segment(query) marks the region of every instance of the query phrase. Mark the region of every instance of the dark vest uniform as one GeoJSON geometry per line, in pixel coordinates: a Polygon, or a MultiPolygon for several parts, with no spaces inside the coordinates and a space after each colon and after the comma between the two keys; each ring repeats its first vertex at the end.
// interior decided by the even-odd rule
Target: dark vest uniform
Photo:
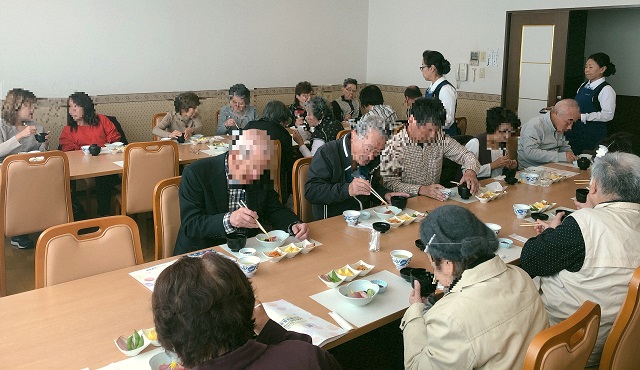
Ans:
{"type": "MultiPolygon", "coordinates": [[[[430,98],[434,97],[439,99],[439,93],[442,88],[447,85],[454,86],[446,79],[442,82],[431,92],[427,89],[425,93],[425,97],[430,98]]],[[[460,132],[458,128],[454,116],[454,120],[449,128],[443,130],[447,135],[452,136],[460,135],[460,132]]],[[[457,101],[456,104],[457,106],[457,101]]]]}
{"type": "MultiPolygon", "coordinates": [[[[574,154],[579,155],[585,150],[594,150],[601,141],[607,137],[607,123],[598,121],[590,121],[588,122],[575,122],[571,130],[565,134],[568,140],[574,154]]],[[[579,105],[581,113],[590,113],[600,111],[601,109],[598,98],[599,93],[605,86],[610,85],[605,81],[592,90],[587,88],[584,82],[580,87],[575,98],[579,105]]]]}

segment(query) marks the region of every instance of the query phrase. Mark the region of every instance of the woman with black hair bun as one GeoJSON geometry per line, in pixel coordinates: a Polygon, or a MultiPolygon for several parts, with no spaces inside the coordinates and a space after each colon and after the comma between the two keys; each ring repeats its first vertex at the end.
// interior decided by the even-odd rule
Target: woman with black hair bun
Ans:
{"type": "Polygon", "coordinates": [[[444,132],[450,136],[454,136],[460,134],[455,121],[457,94],[456,90],[452,84],[446,80],[445,75],[451,71],[451,63],[438,51],[426,50],[422,56],[422,65],[420,69],[425,80],[431,83],[425,94],[425,97],[437,97],[443,104],[446,111],[446,119],[443,128],[444,132]]]}
{"type": "Polygon", "coordinates": [[[572,129],[566,135],[573,152],[577,155],[581,154],[586,150],[590,151],[595,150],[599,142],[607,137],[607,122],[611,121],[614,117],[616,105],[616,94],[612,86],[607,83],[605,77],[616,74],[616,68],[607,54],[600,52],[591,55],[587,58],[584,71],[587,80],[579,87],[575,99],[579,103],[581,114],[581,121],[574,124],[572,129]]]}

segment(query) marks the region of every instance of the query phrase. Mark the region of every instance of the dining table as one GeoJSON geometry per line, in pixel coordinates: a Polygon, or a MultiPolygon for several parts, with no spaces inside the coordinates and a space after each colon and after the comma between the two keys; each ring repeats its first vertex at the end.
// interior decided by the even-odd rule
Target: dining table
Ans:
{"type": "MultiPolygon", "coordinates": [[[[152,291],[129,275],[132,272],[168,262],[180,257],[171,257],[164,260],[155,261],[35,290],[0,298],[0,368],[98,368],[127,359],[114,345],[114,340],[122,335],[128,335],[135,329],[149,328],[154,326],[151,308],[152,291]]],[[[285,300],[335,325],[329,309],[311,297],[329,289],[318,276],[360,260],[375,266],[370,274],[385,271],[394,275],[400,275],[390,257],[390,251],[400,249],[413,253],[409,267],[421,267],[432,271],[428,256],[416,247],[421,223],[415,222],[395,228],[380,236],[380,251],[370,251],[369,244],[371,229],[366,227],[348,226],[342,215],[310,223],[310,237],[321,243],[309,253],[275,263],[263,261],[251,281],[257,298],[263,302],[285,300]]],[[[516,217],[512,205],[517,203],[530,204],[543,200],[556,203],[555,207],[576,208],[572,199],[578,186],[573,179],[589,179],[589,172],[560,165],[547,165],[548,170],[555,169],[575,173],[570,177],[545,187],[523,183],[508,186],[501,196],[486,203],[471,199],[465,202],[452,198],[443,202],[422,196],[409,198],[405,212],[430,212],[445,204],[456,204],[468,208],[483,221],[499,224],[502,228],[497,236],[514,239],[512,249],[518,253],[503,257],[506,262],[517,264],[520,250],[526,240],[536,235],[534,228],[520,226],[531,222],[516,217]]],[[[403,307],[363,326],[355,326],[343,336],[323,346],[326,349],[342,344],[402,317],[408,304],[408,294],[403,307]]],[[[507,186],[502,180],[489,179],[481,181],[482,186],[496,181],[502,186],[507,186]]],[[[222,246],[214,246],[215,251],[228,255],[229,251],[222,246]]],[[[450,227],[465,227],[453,223],[450,227]]],[[[399,288],[390,285],[388,289],[399,288]]]]}

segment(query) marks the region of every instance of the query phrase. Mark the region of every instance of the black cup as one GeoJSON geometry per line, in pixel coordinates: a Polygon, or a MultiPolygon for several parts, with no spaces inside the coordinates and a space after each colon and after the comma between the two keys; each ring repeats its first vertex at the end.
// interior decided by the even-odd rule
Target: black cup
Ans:
{"type": "Polygon", "coordinates": [[[184,143],[185,141],[184,133],[183,133],[175,139],[178,141],[176,142],[180,143],[184,143]]]}
{"type": "Polygon", "coordinates": [[[89,148],[89,153],[93,156],[97,156],[99,155],[101,151],[101,147],[96,144],[91,144],[89,148]]]}
{"type": "Polygon", "coordinates": [[[556,215],[561,212],[565,212],[564,213],[561,218],[561,222],[568,216],[572,213],[572,211],[562,210],[556,210],[556,215]]]}
{"type": "Polygon", "coordinates": [[[544,213],[535,212],[531,214],[531,218],[532,218],[535,220],[541,220],[545,221],[548,220],[549,216],[548,215],[544,213]]]}
{"type": "Polygon", "coordinates": [[[407,204],[407,197],[401,196],[392,196],[391,199],[391,205],[400,209],[401,210],[405,208],[407,204]]]}
{"type": "Polygon", "coordinates": [[[514,177],[505,177],[504,181],[508,184],[511,185],[516,185],[514,184],[518,183],[518,179],[514,177]]]}
{"type": "Polygon", "coordinates": [[[45,142],[47,133],[45,132],[41,132],[43,133],[37,133],[34,135],[36,140],[36,141],[41,143],[45,142]]]}
{"type": "Polygon", "coordinates": [[[517,170],[515,169],[513,169],[503,168],[502,174],[506,177],[504,178],[515,178],[517,170]]]}
{"type": "Polygon", "coordinates": [[[245,247],[247,238],[245,234],[239,233],[232,233],[227,235],[227,245],[231,251],[236,252],[245,247]]]}
{"type": "Polygon", "coordinates": [[[401,276],[405,281],[410,282],[411,282],[411,273],[413,270],[413,268],[407,267],[403,268],[399,271],[399,272],[401,276]]]}
{"type": "Polygon", "coordinates": [[[583,188],[578,188],[580,189],[576,189],[576,201],[578,201],[580,203],[586,203],[587,199],[587,194],[589,193],[589,189],[583,188]]]}
{"type": "Polygon", "coordinates": [[[577,164],[580,170],[587,170],[589,167],[591,163],[591,162],[588,158],[584,157],[580,157],[577,161],[577,164]]]}
{"type": "Polygon", "coordinates": [[[373,229],[382,233],[385,233],[389,231],[390,230],[390,226],[388,223],[384,222],[374,222],[372,225],[373,229]]]}
{"type": "Polygon", "coordinates": [[[466,183],[463,183],[458,186],[458,193],[462,199],[468,199],[471,197],[471,193],[469,188],[467,187],[466,183]]]}
{"type": "Polygon", "coordinates": [[[427,297],[436,290],[437,285],[433,283],[434,279],[434,275],[424,269],[420,268],[415,268],[411,271],[410,280],[412,288],[416,279],[420,282],[420,293],[422,297],[427,297]]]}

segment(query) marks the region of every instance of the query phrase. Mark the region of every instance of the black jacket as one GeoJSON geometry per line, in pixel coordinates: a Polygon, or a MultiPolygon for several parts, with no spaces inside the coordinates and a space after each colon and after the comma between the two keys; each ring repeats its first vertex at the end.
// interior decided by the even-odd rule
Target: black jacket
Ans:
{"type": "MultiPolygon", "coordinates": [[[[352,176],[351,137],[351,132],[340,139],[328,142],[317,151],[311,162],[305,187],[305,197],[312,205],[314,219],[318,220],[339,215],[346,210],[361,210],[360,205],[357,200],[349,195],[349,184],[352,179],[346,180],[352,176]]],[[[379,164],[379,156],[366,166],[361,166],[358,170],[366,174],[373,173],[366,179],[371,181],[373,188],[383,197],[389,190],[382,186],[377,168],[379,164]]],[[[369,196],[358,196],[363,208],[368,208],[381,203],[374,195],[369,196]]]]}
{"type": "MultiPolygon", "coordinates": [[[[185,253],[226,243],[226,235],[223,224],[223,217],[229,210],[228,205],[229,201],[227,180],[224,163],[227,154],[199,160],[184,169],[180,186],[179,193],[181,223],[174,251],[174,255],[185,253]]],[[[296,222],[300,222],[299,218],[279,201],[278,194],[271,188],[265,188],[258,185],[253,185],[246,188],[246,203],[248,207],[258,213],[259,219],[269,221],[275,229],[288,231],[290,226],[296,222]]],[[[245,229],[248,236],[253,236],[259,233],[259,229],[245,229]]]]}

